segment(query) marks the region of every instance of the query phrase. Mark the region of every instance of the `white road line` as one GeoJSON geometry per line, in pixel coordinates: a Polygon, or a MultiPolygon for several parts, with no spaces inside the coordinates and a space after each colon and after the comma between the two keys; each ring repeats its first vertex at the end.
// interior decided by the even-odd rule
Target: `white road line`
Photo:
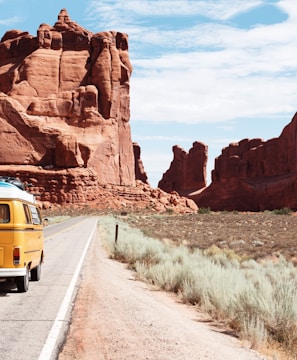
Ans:
{"type": "Polygon", "coordinates": [[[87,251],[97,226],[97,222],[96,222],[92,231],[85,246],[83,253],[77,266],[67,291],[51,329],[38,359],[41,360],[50,360],[53,352],[55,348],[57,340],[60,334],[61,328],[63,327],[70,302],[71,302],[73,293],[80,271],[87,251]]]}

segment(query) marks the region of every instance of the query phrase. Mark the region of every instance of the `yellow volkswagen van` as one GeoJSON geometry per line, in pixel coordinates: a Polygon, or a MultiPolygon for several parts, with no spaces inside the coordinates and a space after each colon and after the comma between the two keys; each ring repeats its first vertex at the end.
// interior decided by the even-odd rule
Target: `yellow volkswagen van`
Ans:
{"type": "Polygon", "coordinates": [[[26,292],[29,287],[29,280],[31,276],[31,281],[39,281],[41,274],[41,265],[43,261],[43,226],[41,216],[34,196],[26,191],[10,182],[4,181],[0,180],[0,281],[5,281],[11,279],[14,281],[19,292],[26,292]]]}

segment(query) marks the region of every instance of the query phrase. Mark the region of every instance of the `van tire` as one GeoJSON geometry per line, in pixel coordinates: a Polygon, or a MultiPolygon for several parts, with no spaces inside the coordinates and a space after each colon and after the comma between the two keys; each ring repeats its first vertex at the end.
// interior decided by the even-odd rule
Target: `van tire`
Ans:
{"type": "Polygon", "coordinates": [[[16,283],[18,291],[19,292],[27,292],[29,288],[29,269],[27,266],[26,271],[26,275],[17,277],[16,279],[16,283]]]}
{"type": "Polygon", "coordinates": [[[41,277],[41,263],[39,263],[38,266],[31,270],[31,281],[39,281],[41,277]]]}

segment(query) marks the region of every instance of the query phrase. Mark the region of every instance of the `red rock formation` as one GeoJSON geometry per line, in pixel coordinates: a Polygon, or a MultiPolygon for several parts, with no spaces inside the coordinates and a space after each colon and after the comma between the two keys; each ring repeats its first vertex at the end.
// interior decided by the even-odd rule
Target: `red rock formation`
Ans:
{"type": "Polygon", "coordinates": [[[134,156],[135,162],[135,174],[136,180],[140,180],[141,181],[144,183],[148,184],[148,178],[146,173],[144,169],[143,163],[141,159],[141,150],[140,146],[136,143],[133,143],[134,156]]]}
{"type": "Polygon", "coordinates": [[[158,185],[159,188],[169,193],[175,191],[183,195],[189,194],[190,192],[206,187],[206,175],[207,153],[208,149],[207,146],[199,142],[194,142],[192,147],[188,153],[179,146],[173,146],[173,151],[174,157],[169,169],[164,174],[158,185]]]}
{"type": "Polygon", "coordinates": [[[252,211],[280,209],[286,207],[297,209],[297,115],[295,115],[290,124],[285,127],[281,135],[277,138],[272,139],[265,142],[260,139],[256,139],[250,140],[246,139],[234,144],[230,144],[215,161],[215,168],[212,173],[212,181],[211,185],[202,191],[190,194],[190,197],[201,207],[209,207],[213,210],[229,210],[252,211]]]}
{"type": "Polygon", "coordinates": [[[104,211],[109,210],[124,212],[131,211],[147,211],[183,213],[190,213],[197,212],[198,208],[193,200],[180,196],[176,193],[169,194],[159,189],[154,189],[141,181],[137,180],[135,186],[125,186],[106,184],[99,186],[97,176],[91,169],[79,168],[81,169],[73,168],[57,170],[48,168],[46,172],[41,168],[30,165],[22,166],[4,165],[0,167],[0,175],[15,177],[26,180],[25,184],[31,193],[35,194],[37,200],[44,209],[52,209],[60,211],[65,208],[69,212],[73,212],[85,210],[87,212],[102,210],[104,211]]]}
{"type": "Polygon", "coordinates": [[[93,206],[102,209],[120,209],[127,206],[141,209],[146,208],[164,211],[169,208],[176,212],[191,212],[198,210],[194,202],[171,194],[166,194],[159,189],[157,194],[146,184],[141,183],[135,179],[147,180],[140,158],[140,147],[136,152],[135,162],[129,121],[130,117],[130,98],[129,91],[132,68],[128,52],[128,35],[119,32],[111,31],[94,34],[81,27],[70,19],[67,12],[64,8],[58,16],[58,20],[53,26],[41,24],[35,37],[26,32],[12,30],[5,33],[0,43],[0,175],[16,177],[25,182],[32,184],[31,192],[39,194],[38,198],[45,207],[54,204],[69,204],[93,206]],[[135,178],[135,164],[137,160],[137,173],[135,178]]]}
{"type": "Polygon", "coordinates": [[[61,10],[57,21],[53,27],[42,23],[37,32],[37,38],[25,32],[14,30],[7,32],[0,41],[0,122],[2,130],[0,134],[0,164],[30,165],[63,169],[74,168],[84,168],[93,169],[97,175],[99,183],[108,183],[135,186],[134,157],[129,120],[130,116],[129,83],[132,67],[129,60],[127,34],[112,31],[94,34],[84,29],[70,19],[66,10],[61,10]]]}

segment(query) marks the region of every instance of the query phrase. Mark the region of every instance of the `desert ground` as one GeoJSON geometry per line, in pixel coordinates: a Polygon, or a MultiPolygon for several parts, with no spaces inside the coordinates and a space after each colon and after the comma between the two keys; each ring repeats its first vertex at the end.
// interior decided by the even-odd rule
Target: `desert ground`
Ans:
{"type": "MultiPolygon", "coordinates": [[[[234,359],[270,359],[273,357],[258,354],[252,350],[246,349],[239,340],[225,333],[225,329],[218,328],[205,316],[189,306],[181,304],[172,294],[166,294],[135,280],[133,272],[127,269],[125,265],[109,258],[97,239],[92,246],[91,255],[83,270],[81,283],[72,314],[72,322],[64,345],[59,356],[59,360],[76,359],[107,359],[111,360],[128,359],[205,359],[211,360],[234,359]]],[[[274,212],[254,213],[212,213],[187,215],[162,214],[124,213],[116,215],[131,226],[140,229],[148,235],[176,245],[182,244],[191,248],[209,249],[215,246],[229,250],[242,257],[252,258],[260,261],[268,258],[277,261],[280,255],[296,263],[296,253],[297,247],[295,237],[297,226],[297,217],[295,213],[287,215],[278,215],[274,212]]],[[[283,356],[276,359],[288,359],[283,356]]]]}
{"type": "Polygon", "coordinates": [[[297,229],[297,214],[292,212],[287,215],[279,214],[272,212],[251,213],[231,212],[214,212],[202,214],[170,215],[128,215],[124,218],[131,226],[139,228],[147,235],[168,242],[178,245],[182,244],[191,248],[207,249],[214,246],[224,249],[232,250],[240,256],[259,260],[267,258],[277,258],[281,256],[297,264],[297,241],[296,237],[297,229]]]}

